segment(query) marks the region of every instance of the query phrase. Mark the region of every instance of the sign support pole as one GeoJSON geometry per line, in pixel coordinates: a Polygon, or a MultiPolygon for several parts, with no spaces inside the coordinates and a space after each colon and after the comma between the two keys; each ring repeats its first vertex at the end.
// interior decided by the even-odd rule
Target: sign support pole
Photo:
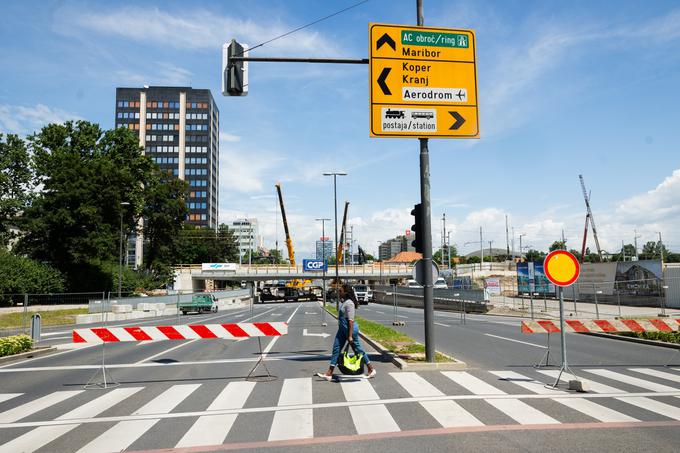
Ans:
{"type": "MultiPolygon", "coordinates": [[[[420,144],[420,179],[421,201],[423,212],[423,237],[421,241],[423,248],[423,270],[424,282],[423,286],[424,300],[424,327],[425,339],[426,361],[431,363],[435,362],[434,318],[433,301],[432,256],[431,218],[429,152],[427,138],[419,138],[420,144]]],[[[423,8],[422,0],[417,0],[417,26],[424,26],[423,8]]]]}

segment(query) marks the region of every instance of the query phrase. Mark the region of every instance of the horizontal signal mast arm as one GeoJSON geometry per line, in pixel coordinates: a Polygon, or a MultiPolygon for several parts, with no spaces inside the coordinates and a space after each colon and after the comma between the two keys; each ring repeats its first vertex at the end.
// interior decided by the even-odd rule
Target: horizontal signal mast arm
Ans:
{"type": "Polygon", "coordinates": [[[313,58],[282,58],[264,57],[260,58],[256,57],[231,57],[230,59],[234,61],[261,62],[283,62],[306,63],[324,63],[347,64],[369,64],[369,59],[335,59],[313,58]]]}

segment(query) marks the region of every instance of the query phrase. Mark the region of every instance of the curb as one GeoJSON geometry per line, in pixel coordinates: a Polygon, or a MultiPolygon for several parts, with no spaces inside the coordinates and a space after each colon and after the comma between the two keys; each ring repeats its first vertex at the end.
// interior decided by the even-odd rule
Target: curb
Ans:
{"type": "MultiPolygon", "coordinates": [[[[423,362],[407,362],[386,348],[381,344],[359,331],[359,335],[363,340],[377,351],[384,357],[388,357],[391,363],[401,370],[412,370],[416,371],[433,370],[452,370],[450,371],[467,369],[467,364],[448,355],[440,352],[440,354],[445,355],[455,362],[437,362],[433,363],[423,362]]],[[[337,319],[335,315],[327,310],[326,310],[328,314],[337,319]]]]}
{"type": "Polygon", "coordinates": [[[635,343],[655,346],[667,348],[680,350],[680,344],[676,343],[670,343],[653,340],[643,339],[635,337],[630,337],[618,335],[614,335],[605,333],[593,332],[586,333],[581,333],[582,335],[593,336],[612,339],[622,341],[626,341],[635,343]]]}
{"type": "Polygon", "coordinates": [[[17,361],[24,359],[28,359],[50,354],[58,351],[56,347],[41,347],[25,352],[4,357],[0,357],[0,364],[17,361]]]}

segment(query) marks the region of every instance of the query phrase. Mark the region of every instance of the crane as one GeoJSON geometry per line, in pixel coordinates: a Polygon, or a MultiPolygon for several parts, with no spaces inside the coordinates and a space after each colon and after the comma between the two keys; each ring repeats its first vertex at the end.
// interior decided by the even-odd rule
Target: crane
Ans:
{"type": "Polygon", "coordinates": [[[295,255],[292,240],[291,238],[287,221],[280,183],[278,183],[274,186],[276,186],[281,211],[285,234],[286,248],[287,246],[288,256],[291,266],[296,266],[295,255]]]}
{"type": "Polygon", "coordinates": [[[346,227],[348,211],[349,203],[347,200],[345,204],[342,224],[341,229],[341,236],[339,241],[337,245],[336,259],[338,264],[342,264],[343,258],[344,245],[346,234],[346,227]]]}
{"type": "Polygon", "coordinates": [[[581,259],[582,262],[585,256],[586,242],[588,227],[588,222],[591,225],[594,239],[600,260],[602,262],[602,253],[597,234],[595,223],[590,204],[590,196],[587,191],[585,185],[584,179],[582,175],[579,175],[580,182],[586,206],[587,212],[586,216],[583,240],[582,244],[581,259]]]}

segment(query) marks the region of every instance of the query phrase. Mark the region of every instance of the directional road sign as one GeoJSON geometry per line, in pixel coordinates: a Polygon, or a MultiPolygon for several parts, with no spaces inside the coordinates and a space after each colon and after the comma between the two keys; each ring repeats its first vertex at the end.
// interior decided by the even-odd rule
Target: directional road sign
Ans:
{"type": "Polygon", "coordinates": [[[370,135],[374,137],[392,137],[479,138],[476,62],[476,42],[474,30],[441,29],[403,25],[369,24],[370,85],[370,135]]]}
{"type": "Polygon", "coordinates": [[[572,284],[578,279],[580,272],[580,266],[578,261],[573,254],[563,250],[555,250],[547,255],[544,261],[544,271],[546,276],[550,282],[557,286],[568,286],[572,284]]]}

